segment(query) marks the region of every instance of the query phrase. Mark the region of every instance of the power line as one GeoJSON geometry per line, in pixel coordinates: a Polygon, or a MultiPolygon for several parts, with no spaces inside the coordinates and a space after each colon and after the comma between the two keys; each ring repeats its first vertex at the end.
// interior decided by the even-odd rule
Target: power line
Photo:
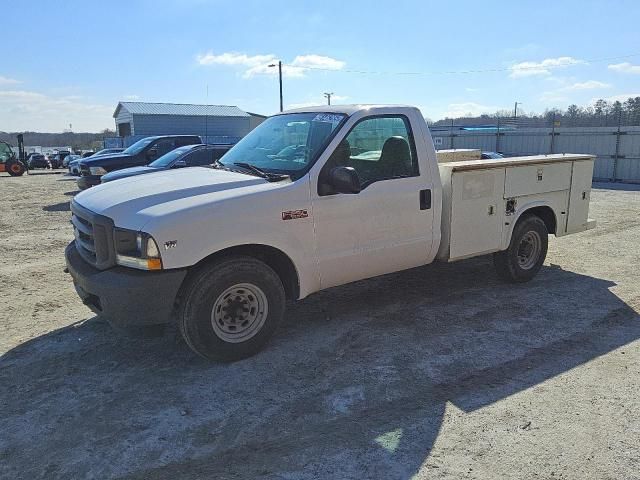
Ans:
{"type": "Polygon", "coordinates": [[[509,71],[514,72],[525,70],[547,70],[559,68],[618,60],[631,58],[640,56],[640,52],[628,55],[582,60],[572,60],[568,62],[551,65],[544,65],[540,62],[535,65],[527,66],[516,66],[522,63],[536,63],[534,62],[520,62],[508,67],[480,69],[453,71],[437,71],[415,72],[374,71],[366,70],[338,69],[295,65],[282,63],[282,65],[307,70],[348,73],[374,75],[399,75],[403,76],[438,75],[467,74],[503,72],[509,71]]]}

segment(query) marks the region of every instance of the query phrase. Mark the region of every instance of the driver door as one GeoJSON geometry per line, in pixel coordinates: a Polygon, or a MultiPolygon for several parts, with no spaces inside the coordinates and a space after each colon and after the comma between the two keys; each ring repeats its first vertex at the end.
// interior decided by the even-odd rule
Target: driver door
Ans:
{"type": "Polygon", "coordinates": [[[427,172],[420,172],[413,135],[407,117],[400,115],[364,117],[354,125],[321,169],[316,181],[312,180],[311,189],[317,258],[321,284],[325,288],[425,264],[431,256],[433,209],[424,200],[424,191],[431,189],[427,172]],[[362,190],[357,194],[333,193],[327,182],[329,171],[336,166],[353,166],[360,178],[362,190]]]}

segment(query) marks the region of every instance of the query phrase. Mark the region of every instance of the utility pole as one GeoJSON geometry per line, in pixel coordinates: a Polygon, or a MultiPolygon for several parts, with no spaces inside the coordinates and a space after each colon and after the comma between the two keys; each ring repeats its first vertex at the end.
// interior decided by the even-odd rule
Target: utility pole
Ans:
{"type": "Polygon", "coordinates": [[[283,101],[282,80],[282,62],[280,61],[278,62],[279,76],[279,87],[280,107],[280,112],[284,111],[283,110],[283,101]]]}
{"type": "Polygon", "coordinates": [[[516,100],[514,107],[514,120],[517,119],[517,109],[518,105],[522,105],[522,102],[517,102],[516,100]]]}
{"type": "Polygon", "coordinates": [[[206,96],[207,112],[205,112],[205,143],[209,143],[208,140],[208,100],[209,90],[209,86],[207,83],[206,88],[206,96]]]}
{"type": "MultiPolygon", "coordinates": [[[[283,88],[282,83],[283,85],[282,78],[282,62],[278,61],[277,67],[278,65],[279,79],[279,86],[280,108],[280,112],[284,111],[283,110],[283,88]]],[[[269,64],[268,67],[276,67],[276,64],[269,64]]]]}
{"type": "Polygon", "coordinates": [[[333,92],[325,92],[324,95],[327,99],[327,104],[330,105],[331,105],[331,97],[333,94],[333,92]]]}

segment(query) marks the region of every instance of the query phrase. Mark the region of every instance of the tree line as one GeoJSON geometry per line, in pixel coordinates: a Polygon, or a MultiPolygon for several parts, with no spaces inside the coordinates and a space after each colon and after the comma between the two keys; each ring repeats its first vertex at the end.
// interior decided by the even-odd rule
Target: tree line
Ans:
{"type": "Polygon", "coordinates": [[[629,126],[633,125],[640,126],[640,96],[627,98],[624,102],[601,99],[587,106],[569,105],[566,110],[555,108],[545,110],[542,114],[519,112],[514,116],[514,111],[504,110],[497,111],[493,114],[485,114],[478,116],[470,115],[453,119],[447,118],[431,123],[435,126],[447,126],[452,124],[473,126],[502,124],[541,127],[560,126],[564,127],[581,126],[629,126]]]}
{"type": "Polygon", "coordinates": [[[59,147],[68,146],[75,150],[102,149],[103,142],[104,138],[117,136],[114,130],[106,129],[99,133],[77,133],[73,132],[53,133],[31,132],[0,132],[0,140],[7,142],[11,145],[17,146],[17,134],[22,133],[24,137],[24,142],[25,146],[59,147]]]}

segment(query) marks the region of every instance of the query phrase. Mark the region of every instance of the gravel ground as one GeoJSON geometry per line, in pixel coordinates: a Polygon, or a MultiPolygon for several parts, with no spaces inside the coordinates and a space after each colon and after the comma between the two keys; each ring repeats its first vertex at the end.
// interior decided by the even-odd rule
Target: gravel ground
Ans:
{"type": "Polygon", "coordinates": [[[293,306],[269,348],[251,359],[228,365],[207,363],[191,353],[174,335],[132,339],[115,332],[80,303],[64,269],[63,250],[72,237],[68,203],[75,191],[75,181],[62,175],[43,174],[14,178],[0,175],[0,227],[2,242],[0,324],[0,478],[99,478],[263,478],[267,479],[364,478],[503,478],[640,479],[640,456],[640,187],[600,185],[593,193],[591,216],[600,222],[596,230],[560,239],[552,238],[546,265],[531,284],[516,286],[498,283],[488,258],[420,268],[321,292],[293,306]]]}

